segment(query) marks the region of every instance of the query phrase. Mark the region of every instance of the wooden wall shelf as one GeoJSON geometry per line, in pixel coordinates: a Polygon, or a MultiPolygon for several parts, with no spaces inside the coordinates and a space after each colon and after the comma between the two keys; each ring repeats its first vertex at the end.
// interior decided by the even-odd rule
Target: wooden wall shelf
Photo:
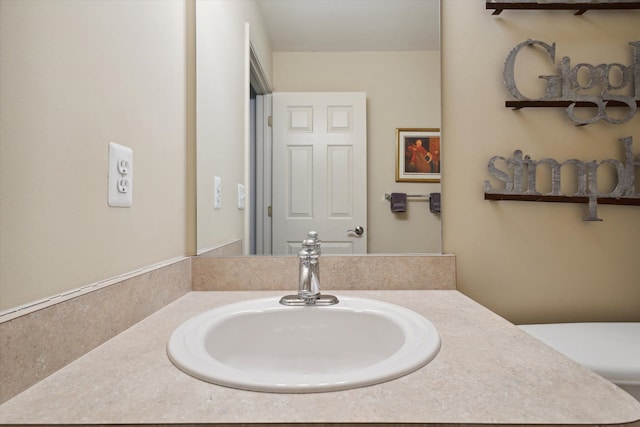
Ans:
{"type": "MultiPolygon", "coordinates": [[[[570,196],[529,195],[513,194],[499,194],[485,193],[484,198],[486,200],[499,201],[503,200],[518,201],[550,202],[567,203],[577,203],[586,204],[590,201],[588,197],[570,196]]],[[[596,200],[598,204],[640,206],[640,198],[608,198],[600,197],[596,200]]]]}
{"type": "Polygon", "coordinates": [[[640,1],[629,1],[589,2],[585,1],[568,3],[564,2],[549,2],[549,3],[525,1],[518,2],[506,1],[486,1],[486,10],[494,10],[493,15],[499,15],[504,10],[571,10],[575,11],[575,15],[581,15],[590,10],[619,10],[640,9],[640,1]]]}
{"type": "MultiPolygon", "coordinates": [[[[590,102],[560,101],[519,101],[513,100],[511,101],[505,101],[505,107],[514,109],[531,108],[556,108],[561,107],[565,108],[574,103],[576,108],[585,108],[589,107],[596,108],[594,104],[590,102]]],[[[629,107],[628,105],[622,102],[613,100],[609,100],[607,103],[607,107],[629,107]]],[[[635,102],[640,109],[640,100],[635,102]]]]}

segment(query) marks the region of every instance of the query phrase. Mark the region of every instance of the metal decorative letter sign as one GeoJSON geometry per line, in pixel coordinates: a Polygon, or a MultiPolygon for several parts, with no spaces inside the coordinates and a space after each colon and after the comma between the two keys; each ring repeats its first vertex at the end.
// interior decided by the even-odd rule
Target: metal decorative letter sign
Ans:
{"type": "Polygon", "coordinates": [[[485,180],[485,195],[533,196],[534,198],[522,198],[518,200],[561,201],[573,198],[584,199],[588,204],[588,216],[583,219],[589,221],[602,221],[597,215],[598,198],[610,198],[629,201],[623,204],[640,204],[640,188],[635,188],[636,174],[640,173],[640,156],[633,157],[633,138],[629,136],[618,140],[623,144],[624,154],[624,161],[612,159],[587,161],[572,159],[562,162],[549,158],[538,160],[532,160],[528,155],[524,156],[522,150],[516,150],[510,158],[499,156],[492,157],[488,163],[488,170],[491,175],[504,184],[504,189],[495,189],[489,181],[485,180]],[[615,169],[617,179],[615,187],[609,192],[599,192],[598,187],[598,168],[606,164],[615,169]],[[570,195],[563,195],[561,191],[561,169],[567,165],[574,168],[577,182],[577,191],[570,195]],[[537,166],[545,165],[550,171],[551,191],[547,193],[540,193],[536,188],[537,166]],[[506,166],[506,170],[500,168],[495,165],[498,161],[506,166]]]}
{"type": "Polygon", "coordinates": [[[585,63],[579,63],[572,67],[570,58],[566,56],[562,58],[557,66],[558,73],[554,75],[543,75],[537,77],[546,81],[546,89],[542,98],[532,99],[525,96],[517,89],[514,72],[516,58],[524,47],[539,47],[544,50],[553,64],[555,64],[555,43],[550,45],[544,42],[535,40],[528,40],[517,45],[508,55],[505,62],[503,74],[505,87],[517,101],[566,101],[570,102],[566,110],[568,116],[575,124],[584,125],[603,120],[608,123],[618,124],[627,122],[635,115],[640,97],[640,41],[629,42],[634,52],[633,61],[629,66],[617,63],[593,65],[585,63]],[[607,104],[613,100],[618,105],[629,109],[624,117],[618,118],[610,117],[607,113],[607,104]],[[588,104],[598,109],[592,117],[582,118],[575,115],[576,103],[588,104]]]}

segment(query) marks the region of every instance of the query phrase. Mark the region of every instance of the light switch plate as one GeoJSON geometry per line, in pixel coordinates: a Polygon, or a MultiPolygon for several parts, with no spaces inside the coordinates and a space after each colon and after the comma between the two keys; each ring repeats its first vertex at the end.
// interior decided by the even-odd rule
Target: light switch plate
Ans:
{"type": "Polygon", "coordinates": [[[112,207],[132,207],[133,180],[133,154],[132,149],[112,142],[109,146],[108,188],[108,205],[112,207]]]}
{"type": "Polygon", "coordinates": [[[221,177],[215,175],[214,180],[214,208],[217,209],[221,209],[222,205],[221,188],[221,177]]]}
{"type": "Polygon", "coordinates": [[[237,201],[238,209],[244,209],[245,207],[245,186],[242,184],[238,184],[237,187],[238,192],[237,197],[238,197],[237,201]]]}

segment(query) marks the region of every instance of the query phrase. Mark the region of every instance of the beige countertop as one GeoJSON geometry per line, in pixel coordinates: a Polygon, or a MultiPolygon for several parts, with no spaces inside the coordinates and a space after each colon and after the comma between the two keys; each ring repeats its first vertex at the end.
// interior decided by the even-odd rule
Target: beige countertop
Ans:
{"type": "Polygon", "coordinates": [[[547,347],[498,316],[456,291],[427,290],[421,291],[332,291],[333,294],[379,299],[407,307],[427,317],[438,329],[442,338],[442,348],[436,358],[420,370],[390,382],[346,391],[308,394],[271,394],[230,389],[201,381],[182,373],[167,359],[165,347],[171,333],[182,322],[210,308],[248,299],[283,295],[282,291],[240,292],[226,291],[190,292],[44,380],[0,406],[0,424],[213,424],[236,423],[373,423],[593,425],[630,423],[640,420],[640,403],[610,383],[547,347]]]}

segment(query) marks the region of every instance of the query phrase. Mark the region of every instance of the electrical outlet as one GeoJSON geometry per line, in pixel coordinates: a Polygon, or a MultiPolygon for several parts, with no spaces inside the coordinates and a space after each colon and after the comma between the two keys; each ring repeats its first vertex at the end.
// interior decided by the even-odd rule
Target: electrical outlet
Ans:
{"type": "Polygon", "coordinates": [[[132,207],[133,178],[133,154],[132,149],[115,143],[109,143],[109,150],[108,188],[108,205],[112,207],[132,207]]]}
{"type": "Polygon", "coordinates": [[[117,182],[117,189],[119,193],[128,193],[130,189],[129,179],[125,178],[119,178],[117,182]]]}
{"type": "Polygon", "coordinates": [[[215,175],[214,180],[214,208],[217,209],[221,209],[222,205],[221,183],[221,177],[215,175]]]}

